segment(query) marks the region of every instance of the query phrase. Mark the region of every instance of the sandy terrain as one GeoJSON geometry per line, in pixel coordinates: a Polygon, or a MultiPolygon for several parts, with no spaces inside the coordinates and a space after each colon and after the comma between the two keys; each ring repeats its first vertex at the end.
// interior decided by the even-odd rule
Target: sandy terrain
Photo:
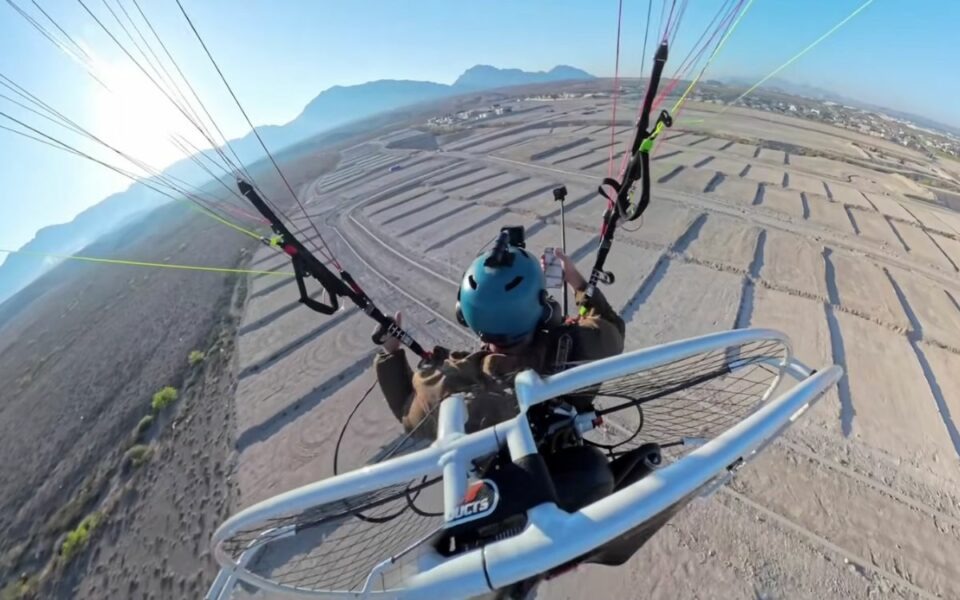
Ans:
{"type": "MultiPolygon", "coordinates": [[[[767,325],[789,333],[799,358],[816,367],[836,362],[848,368],[843,383],[728,489],[686,509],[622,569],[583,568],[544,585],[537,598],[635,597],[812,598],[946,598],[960,596],[960,575],[952,559],[960,549],[960,436],[956,433],[960,404],[960,290],[955,253],[960,246],[957,214],[904,195],[917,194],[912,181],[855,164],[764,147],[768,141],[815,149],[865,162],[861,137],[817,124],[738,109],[711,121],[711,107],[691,107],[689,119],[708,117],[698,130],[672,132],[661,141],[654,163],[655,199],[638,230],[620,232],[610,261],[618,282],[605,290],[628,322],[628,348],[735,327],[767,325]]],[[[607,170],[609,129],[604,129],[605,108],[586,118],[579,115],[588,100],[553,103],[554,113],[538,111],[494,131],[479,129],[434,152],[396,152],[370,144],[350,160],[406,165],[390,182],[330,175],[341,188],[318,181],[310,186],[310,203],[324,211],[324,234],[337,245],[338,256],[386,310],[402,310],[415,335],[429,344],[473,345],[469,335],[453,321],[453,299],[461,270],[503,224],[524,224],[533,249],[559,244],[559,210],[549,191],[558,182],[567,185],[568,249],[583,268],[590,266],[603,201],[591,192],[607,170]]],[[[239,343],[240,380],[236,397],[240,506],[331,474],[331,441],[359,396],[371,384],[369,323],[349,310],[326,321],[295,307],[293,289],[255,278],[239,343]]],[[[378,396],[372,397],[348,432],[352,464],[361,464],[398,431],[378,396]]],[[[894,146],[884,151],[905,153],[918,164],[926,160],[894,146]]]]}
{"type": "MultiPolygon", "coordinates": [[[[62,536],[89,514],[103,514],[103,524],[92,534],[91,551],[55,568],[41,589],[43,597],[123,595],[132,580],[144,590],[159,591],[163,577],[191,578],[199,571],[192,548],[201,552],[212,525],[227,512],[228,489],[222,484],[230,445],[223,432],[218,446],[209,422],[229,422],[231,388],[207,382],[206,372],[220,362],[219,353],[193,369],[187,364],[190,351],[229,351],[218,339],[237,281],[235,277],[170,270],[68,263],[54,270],[28,288],[38,296],[14,315],[19,295],[6,304],[0,332],[0,380],[4,381],[0,411],[0,442],[3,454],[0,494],[4,585],[22,573],[33,575],[52,565],[62,536]],[[132,432],[142,417],[150,413],[151,395],[166,384],[181,389],[180,406],[197,400],[200,404],[162,415],[138,440],[132,432]],[[124,453],[136,442],[151,444],[153,460],[131,473],[124,465],[124,453]],[[178,517],[189,522],[182,539],[165,538],[162,533],[178,517]],[[173,440],[160,434],[178,419],[187,419],[173,440]],[[142,530],[145,544],[139,545],[125,532],[142,530]],[[104,565],[117,564],[119,556],[126,556],[126,565],[104,570],[104,565]]],[[[251,244],[235,233],[178,205],[157,212],[152,219],[101,241],[85,250],[89,256],[121,256],[127,259],[230,266],[241,260],[251,244]]]]}

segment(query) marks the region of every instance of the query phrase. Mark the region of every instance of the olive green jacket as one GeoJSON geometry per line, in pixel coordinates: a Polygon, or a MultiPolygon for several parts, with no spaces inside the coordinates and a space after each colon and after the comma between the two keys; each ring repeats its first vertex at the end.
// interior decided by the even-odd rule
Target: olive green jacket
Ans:
{"type": "MultiPolygon", "coordinates": [[[[466,395],[468,416],[467,431],[475,431],[516,416],[518,410],[512,387],[514,375],[531,368],[542,374],[558,371],[569,365],[613,356],[623,351],[625,324],[598,290],[586,314],[570,320],[560,329],[569,336],[558,335],[558,331],[539,333],[522,354],[497,354],[484,347],[475,352],[453,351],[444,362],[412,370],[402,348],[389,354],[382,352],[375,356],[374,365],[382,392],[391,411],[408,432],[416,429],[416,436],[431,439],[436,435],[436,408],[444,398],[458,392],[466,395]],[[569,344],[559,342],[564,337],[568,337],[569,344]]],[[[583,292],[577,292],[577,306],[583,302],[583,292]]]]}

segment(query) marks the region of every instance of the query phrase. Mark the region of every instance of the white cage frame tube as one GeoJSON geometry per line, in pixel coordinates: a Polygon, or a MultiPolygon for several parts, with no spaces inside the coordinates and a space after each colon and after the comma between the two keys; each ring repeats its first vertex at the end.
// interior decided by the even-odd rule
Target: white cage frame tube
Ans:
{"type": "Polygon", "coordinates": [[[443,402],[438,439],[428,448],[308,485],[261,502],[229,518],[215,533],[212,540],[215,557],[224,568],[218,579],[218,598],[228,597],[236,579],[279,593],[328,598],[411,598],[470,597],[529,578],[576,559],[640,525],[750,459],[838,381],[843,373],[837,365],[815,373],[793,358],[788,337],[772,329],[743,329],[716,333],[631,352],[584,365],[544,378],[529,370],[517,376],[515,384],[520,413],[512,419],[472,434],[464,434],[464,400],[455,395],[443,402]],[[520,534],[447,559],[430,550],[420,560],[420,572],[406,580],[402,589],[369,590],[371,577],[363,591],[325,591],[297,588],[272,581],[244,569],[250,557],[275,538],[254,541],[237,560],[227,554],[222,545],[234,535],[276,518],[297,513],[322,504],[443,473],[445,496],[466,488],[466,470],[461,467],[506,445],[513,460],[536,451],[526,414],[531,406],[599,383],[701,354],[768,340],[782,344],[784,357],[776,366],[779,370],[763,399],[766,403],[745,419],[676,462],[574,513],[566,513],[550,502],[528,510],[528,524],[520,534]],[[801,383],[772,401],[767,401],[785,373],[801,383]]]}

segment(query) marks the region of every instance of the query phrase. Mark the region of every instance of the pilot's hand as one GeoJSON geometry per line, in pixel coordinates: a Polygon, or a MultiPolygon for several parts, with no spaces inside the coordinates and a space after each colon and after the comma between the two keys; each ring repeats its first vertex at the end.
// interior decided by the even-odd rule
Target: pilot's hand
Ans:
{"type": "MultiPolygon", "coordinates": [[[[587,283],[585,279],[578,270],[573,260],[563,253],[561,249],[555,247],[554,254],[560,261],[563,267],[564,279],[569,286],[575,291],[581,290],[585,288],[587,283]]],[[[541,267],[545,268],[545,259],[541,256],[541,267]]]]}

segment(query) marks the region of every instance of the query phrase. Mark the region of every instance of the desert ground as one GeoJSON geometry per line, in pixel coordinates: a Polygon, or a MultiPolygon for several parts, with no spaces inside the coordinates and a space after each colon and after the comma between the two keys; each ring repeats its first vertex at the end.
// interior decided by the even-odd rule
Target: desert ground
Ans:
{"type": "MultiPolygon", "coordinates": [[[[960,168],[876,139],[788,117],[737,109],[718,116],[716,105],[692,105],[662,139],[654,156],[654,198],[638,230],[619,232],[610,263],[618,281],[604,291],[628,321],[628,349],[735,327],[765,326],[789,333],[797,356],[812,367],[842,364],[848,373],[837,388],[723,491],[686,508],[623,568],[584,567],[543,585],[537,598],[948,598],[960,596],[960,499],[960,303],[960,215],[942,207],[911,175],[934,174],[956,183],[960,168]]],[[[400,310],[414,335],[424,343],[469,348],[476,344],[452,315],[457,282],[465,266],[504,224],[523,224],[532,250],[559,245],[559,209],[549,190],[561,182],[570,190],[566,206],[568,250],[585,272],[591,266],[603,201],[594,191],[609,164],[610,106],[594,99],[517,103],[513,114],[426,145],[416,132],[399,132],[343,151],[337,170],[302,187],[309,213],[340,260],[386,311],[400,310]]],[[[239,332],[236,400],[236,509],[332,474],[332,451],[341,427],[361,394],[372,384],[370,321],[350,306],[329,319],[300,308],[293,280],[254,275],[239,332]]],[[[346,463],[357,467],[401,430],[375,393],[345,434],[346,463]]],[[[262,248],[251,263],[260,269],[285,269],[285,259],[262,248]]],[[[621,150],[630,134],[630,121],[623,120],[615,133],[621,150]]]]}
{"type": "MultiPolygon", "coordinates": [[[[919,180],[960,187],[960,163],[936,160],[883,141],[819,124],[757,111],[691,103],[659,142],[653,160],[653,200],[643,219],[619,231],[608,265],[618,279],[603,291],[627,321],[627,349],[738,327],[772,327],[790,335],[796,356],[813,368],[838,363],[847,371],[839,386],[725,488],[683,510],[622,568],[582,567],[541,585],[536,598],[960,598],[960,419],[960,214],[945,207],[919,180]]],[[[143,225],[88,252],[178,263],[244,267],[265,273],[240,277],[66,266],[50,273],[0,309],[0,446],[6,459],[0,479],[3,584],[48,570],[37,597],[185,598],[203,596],[218,570],[207,546],[211,533],[228,515],[276,494],[333,475],[333,449],[350,412],[373,383],[371,321],[350,305],[328,318],[302,308],[286,256],[209,223],[177,214],[164,227],[143,225]],[[83,552],[66,564],[51,555],[66,532],[92,511],[105,515],[83,552]],[[162,385],[179,387],[180,399],[143,437],[132,433],[162,385]],[[151,446],[150,460],[132,470],[123,454],[135,442],[151,446]],[[186,358],[193,349],[205,351],[205,360],[191,366],[186,358]]],[[[595,189],[610,168],[610,100],[511,101],[513,112],[434,137],[414,128],[426,119],[407,115],[407,125],[299,163],[294,181],[310,217],[340,261],[385,312],[402,311],[405,325],[423,344],[469,349],[477,343],[453,318],[456,289],[464,267],[503,225],[524,225],[531,251],[560,244],[560,212],[550,190],[565,184],[568,252],[585,272],[591,267],[604,202],[595,189]]],[[[340,469],[362,466],[401,432],[375,387],[345,430],[340,469]]],[[[614,133],[617,161],[633,124],[622,115],[614,133]]],[[[271,597],[241,585],[234,597],[271,597]]],[[[288,207],[297,227],[312,231],[303,215],[288,207]]]]}
{"type": "MultiPolygon", "coordinates": [[[[163,554],[192,566],[207,534],[203,522],[217,520],[229,512],[229,490],[214,475],[229,459],[232,437],[223,430],[231,412],[232,389],[227,381],[216,382],[222,360],[230,361],[237,312],[235,290],[243,281],[234,276],[199,277],[186,271],[69,263],[41,278],[20,295],[4,306],[0,337],[0,421],[2,529],[3,587],[12,594],[17,576],[33,577],[48,570],[38,597],[68,597],[79,578],[89,572],[88,597],[105,597],[112,589],[144,575],[155,566],[146,554],[163,554]],[[57,565],[56,551],[65,533],[90,514],[105,516],[93,541],[104,543],[102,555],[95,548],[57,565]],[[152,425],[135,434],[139,421],[151,413],[151,395],[165,385],[180,389],[179,404],[192,403],[189,410],[158,415],[152,425]],[[197,530],[181,539],[165,537],[153,524],[182,520],[197,530]],[[128,449],[152,447],[152,459],[141,468],[131,469],[128,449]],[[206,360],[192,366],[187,363],[191,351],[205,352],[206,360]],[[95,565],[113,561],[115,574],[105,574],[95,565]],[[180,465],[180,476],[171,478],[170,465],[180,465]],[[191,444],[204,443],[203,457],[191,444]],[[137,539],[140,529],[151,532],[137,539]],[[203,428],[202,436],[190,431],[203,428]]],[[[248,256],[251,244],[178,204],[162,208],[151,220],[134,225],[87,248],[87,256],[119,255],[134,261],[157,259],[170,264],[235,264],[248,256]]]]}
{"type": "MultiPolygon", "coordinates": [[[[232,509],[230,477],[234,438],[233,407],[236,332],[246,296],[247,280],[234,274],[65,261],[0,306],[0,487],[0,598],[103,597],[189,597],[202,593],[216,574],[216,564],[204,556],[211,533],[232,509]],[[67,560],[60,554],[66,535],[92,516],[99,521],[82,550],[67,560]],[[179,397],[170,408],[153,414],[151,396],[166,385],[178,389],[179,397]],[[150,416],[154,421],[141,429],[141,419],[150,416]],[[133,456],[146,457],[134,467],[133,456]],[[191,361],[194,351],[203,358],[191,361]]],[[[243,267],[259,243],[200,215],[186,203],[173,203],[85,248],[81,255],[176,265],[243,267]]],[[[321,152],[312,156],[310,170],[313,176],[336,163],[321,152]]],[[[299,183],[299,162],[287,161],[288,176],[299,183]]],[[[280,182],[261,178],[269,190],[280,182]]]]}

